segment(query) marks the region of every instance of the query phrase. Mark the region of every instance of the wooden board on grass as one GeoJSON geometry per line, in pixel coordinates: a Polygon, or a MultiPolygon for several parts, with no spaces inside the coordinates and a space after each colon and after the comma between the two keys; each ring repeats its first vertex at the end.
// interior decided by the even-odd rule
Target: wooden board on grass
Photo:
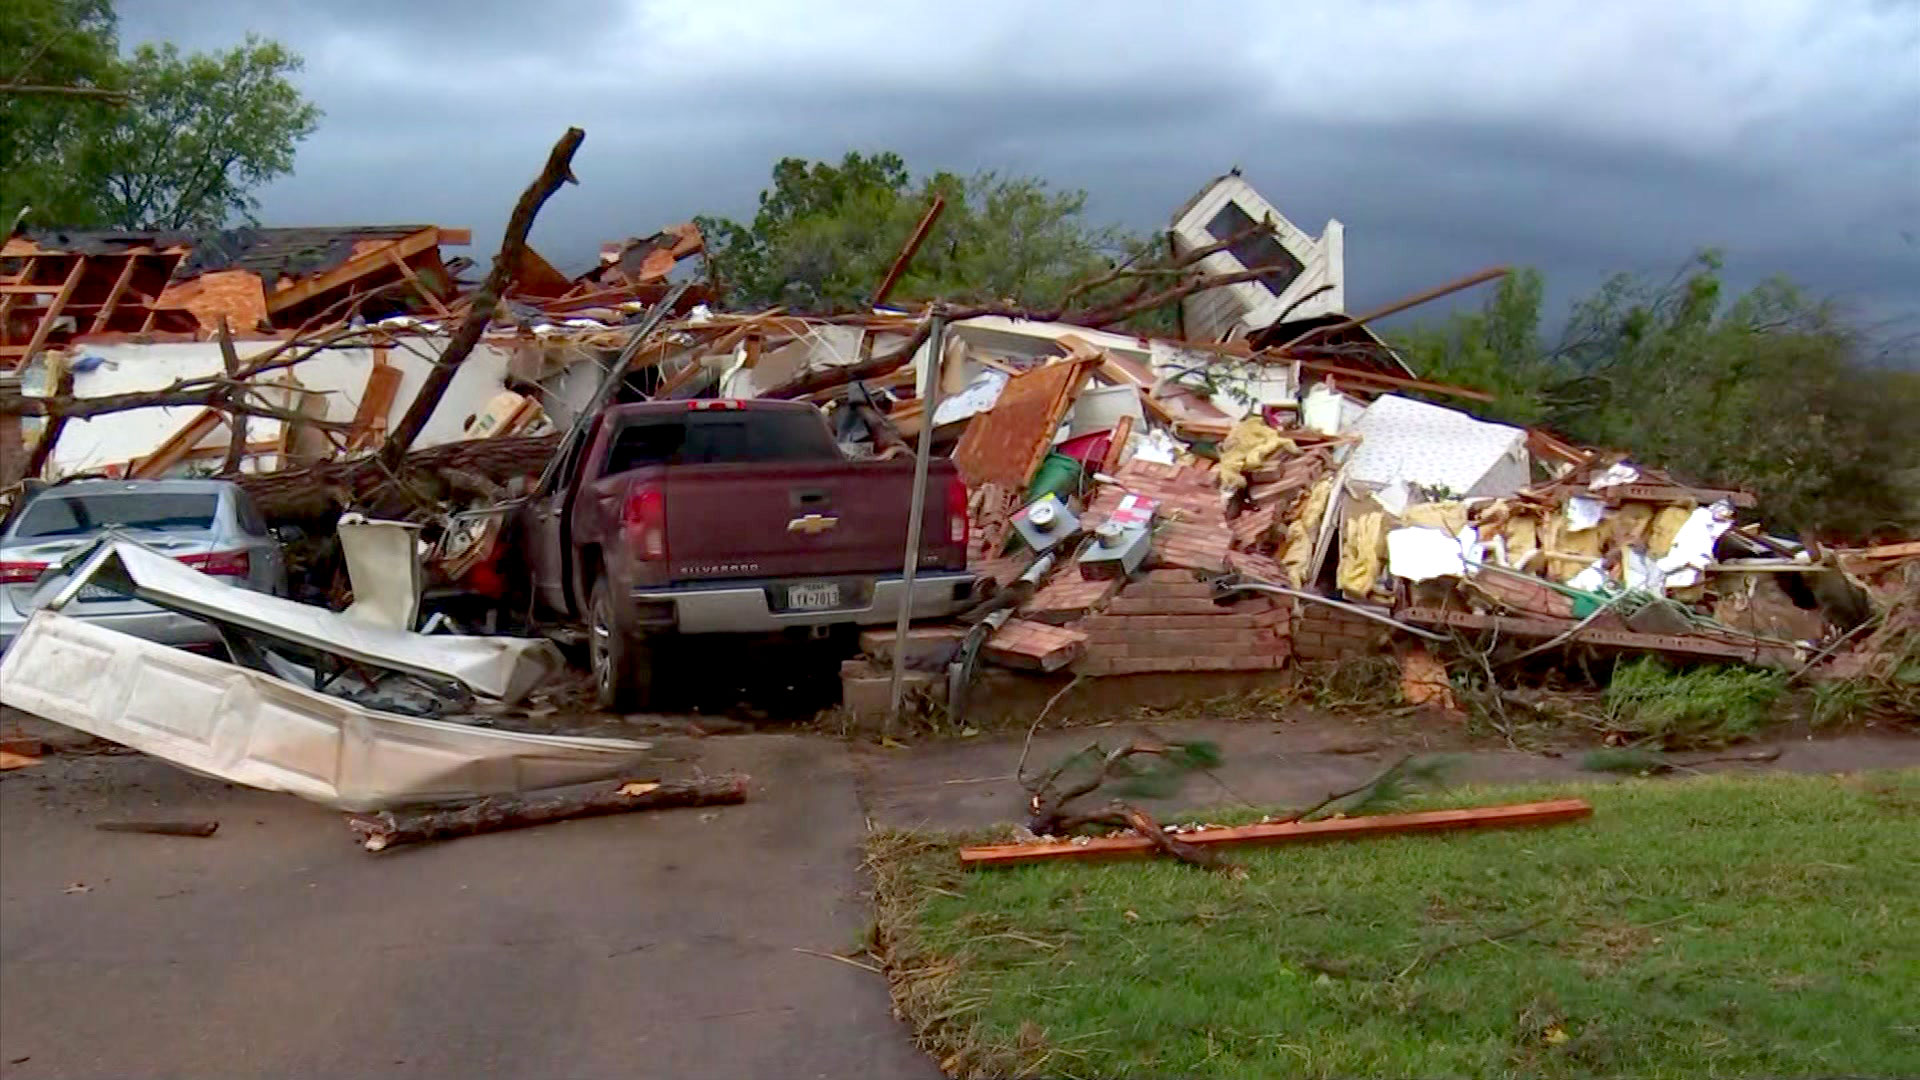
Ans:
{"type": "MultiPolygon", "coordinates": [[[[1202,830],[1178,834],[1181,841],[1201,847],[1295,843],[1411,833],[1541,825],[1571,821],[1591,816],[1592,806],[1583,799],[1565,799],[1532,803],[1245,826],[1202,830]]],[[[1146,856],[1159,850],[1152,842],[1135,834],[1055,842],[962,847],[960,857],[963,867],[982,868],[1063,859],[1079,860],[1146,856]]]]}

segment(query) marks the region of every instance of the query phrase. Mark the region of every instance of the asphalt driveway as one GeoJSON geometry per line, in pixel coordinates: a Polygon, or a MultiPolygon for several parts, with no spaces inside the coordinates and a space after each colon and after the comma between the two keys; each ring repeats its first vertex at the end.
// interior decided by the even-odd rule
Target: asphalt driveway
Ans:
{"type": "Polygon", "coordinates": [[[368,855],[352,844],[339,814],[295,799],[204,780],[142,755],[48,756],[41,765],[0,775],[0,1072],[11,1078],[307,1076],[763,1078],[938,1077],[938,1070],[912,1047],[878,975],[803,951],[850,952],[867,922],[856,867],[863,822],[843,746],[793,734],[683,741],[677,751],[710,772],[739,768],[755,777],[752,801],[742,806],[592,819],[368,855]],[[219,833],[206,840],[95,831],[93,822],[123,818],[220,820],[219,833]]]}

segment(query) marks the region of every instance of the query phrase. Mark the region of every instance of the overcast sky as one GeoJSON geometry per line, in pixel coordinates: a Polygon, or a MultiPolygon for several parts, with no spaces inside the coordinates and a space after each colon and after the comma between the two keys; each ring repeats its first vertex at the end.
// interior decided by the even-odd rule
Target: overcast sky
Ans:
{"type": "Polygon", "coordinates": [[[1722,247],[1738,284],[1781,271],[1877,320],[1895,316],[1920,330],[1920,0],[1615,0],[1565,3],[1482,0],[1268,4],[998,3],[652,3],[641,0],[122,0],[122,42],[169,38],[193,49],[232,46],[250,29],[285,42],[307,58],[300,86],[327,114],[289,176],[262,193],[266,224],[425,222],[475,228],[474,258],[484,263],[513,201],[568,124],[587,130],[572,186],[547,203],[533,241],[563,268],[583,267],[599,243],[705,213],[747,216],[777,157],[836,158],[849,149],[900,151],[916,171],[997,169],[1088,190],[1095,219],[1154,229],[1202,183],[1235,165],[1294,222],[1316,235],[1330,216],[1346,223],[1348,306],[1356,311],[1492,263],[1541,267],[1556,307],[1619,269],[1667,273],[1700,246],[1722,247]]]}

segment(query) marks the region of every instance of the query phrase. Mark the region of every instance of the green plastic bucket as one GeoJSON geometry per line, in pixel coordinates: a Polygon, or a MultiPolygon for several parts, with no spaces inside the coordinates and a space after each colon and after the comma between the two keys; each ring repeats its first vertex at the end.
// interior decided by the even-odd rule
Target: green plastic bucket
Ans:
{"type": "Polygon", "coordinates": [[[1031,502],[1050,493],[1059,496],[1063,502],[1077,490],[1082,471],[1080,463],[1073,458],[1057,452],[1050,452],[1036,471],[1028,490],[1026,501],[1031,502]]]}

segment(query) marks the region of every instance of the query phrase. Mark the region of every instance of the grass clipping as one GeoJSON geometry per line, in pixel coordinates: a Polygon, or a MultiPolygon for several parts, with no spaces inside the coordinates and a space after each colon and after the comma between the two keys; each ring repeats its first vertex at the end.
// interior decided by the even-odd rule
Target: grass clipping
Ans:
{"type": "MultiPolygon", "coordinates": [[[[1910,1005],[1920,963],[1908,939],[1920,919],[1920,772],[1847,778],[1636,780],[1578,790],[1597,807],[1590,822],[1556,829],[1406,837],[1245,852],[1246,879],[1193,873],[1174,863],[1041,864],[970,875],[957,869],[956,846],[1006,838],[887,832],[872,836],[867,857],[876,884],[877,938],[897,1007],[919,1042],[951,1076],[1189,1077],[1210,1080],[1357,1075],[1676,1078],[1712,1075],[1916,1075],[1920,1041],[1910,1005]]],[[[1566,796],[1566,788],[1460,791],[1423,798],[1421,809],[1566,796]]]]}

